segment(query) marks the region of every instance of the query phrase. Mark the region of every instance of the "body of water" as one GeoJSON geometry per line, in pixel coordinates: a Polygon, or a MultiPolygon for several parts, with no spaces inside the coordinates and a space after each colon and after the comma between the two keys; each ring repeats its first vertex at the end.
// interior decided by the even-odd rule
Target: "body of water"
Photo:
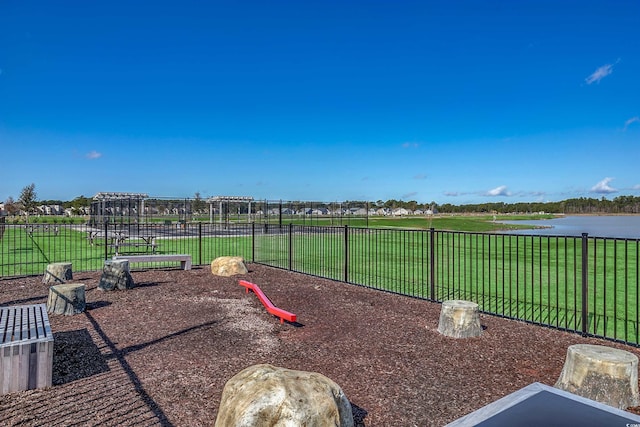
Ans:
{"type": "Polygon", "coordinates": [[[544,220],[510,221],[501,221],[499,222],[510,224],[524,224],[537,226],[546,228],[531,229],[525,230],[511,230],[504,233],[515,234],[540,235],[569,236],[580,236],[584,233],[588,233],[590,237],[602,237],[623,238],[640,239],[640,216],[567,216],[559,218],[544,220]]]}

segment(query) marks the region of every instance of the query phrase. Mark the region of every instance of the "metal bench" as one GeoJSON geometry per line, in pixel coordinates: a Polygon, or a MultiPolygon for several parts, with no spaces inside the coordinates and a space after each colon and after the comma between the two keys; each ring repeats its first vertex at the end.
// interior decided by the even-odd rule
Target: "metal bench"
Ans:
{"type": "Polygon", "coordinates": [[[53,337],[45,304],[34,304],[32,305],[0,307],[0,390],[2,394],[31,389],[48,387],[52,386],[53,337]]]}
{"type": "Polygon", "coordinates": [[[192,259],[191,255],[187,254],[156,254],[154,255],[117,255],[112,257],[113,260],[127,260],[131,263],[150,263],[157,262],[180,261],[182,270],[190,270],[192,265],[192,259]]]}

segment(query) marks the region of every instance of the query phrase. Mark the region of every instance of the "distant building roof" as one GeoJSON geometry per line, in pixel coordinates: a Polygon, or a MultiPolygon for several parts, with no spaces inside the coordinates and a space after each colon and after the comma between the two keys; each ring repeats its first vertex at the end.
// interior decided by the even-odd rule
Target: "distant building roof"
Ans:
{"type": "Polygon", "coordinates": [[[93,200],[115,200],[134,199],[138,200],[145,199],[149,197],[147,194],[141,193],[114,192],[113,192],[100,192],[93,196],[93,200]]]}

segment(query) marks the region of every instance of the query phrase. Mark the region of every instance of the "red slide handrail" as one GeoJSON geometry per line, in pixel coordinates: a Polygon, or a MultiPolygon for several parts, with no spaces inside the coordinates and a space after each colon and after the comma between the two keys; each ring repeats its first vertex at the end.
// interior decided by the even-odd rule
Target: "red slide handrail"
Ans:
{"type": "Polygon", "coordinates": [[[242,286],[246,288],[246,293],[248,293],[250,289],[254,292],[268,312],[280,318],[280,323],[284,323],[284,319],[290,322],[297,322],[297,315],[274,306],[272,303],[259,287],[259,286],[253,283],[244,280],[240,280],[239,283],[242,286]]]}

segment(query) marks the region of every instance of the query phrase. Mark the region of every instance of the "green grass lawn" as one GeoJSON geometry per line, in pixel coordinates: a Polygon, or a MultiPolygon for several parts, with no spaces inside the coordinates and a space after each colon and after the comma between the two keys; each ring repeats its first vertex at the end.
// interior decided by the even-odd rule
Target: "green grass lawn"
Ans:
{"type": "MultiPolygon", "coordinates": [[[[284,226],[281,234],[263,233],[262,227],[256,227],[256,235],[228,235],[216,237],[188,237],[156,238],[157,253],[191,253],[195,265],[206,265],[218,256],[237,255],[259,263],[421,298],[472,300],[478,303],[484,311],[572,330],[580,330],[582,326],[582,238],[514,235],[476,233],[479,229],[505,226],[493,222],[493,216],[466,217],[436,218],[429,224],[425,218],[377,218],[375,223],[369,218],[370,228],[346,227],[284,226]],[[452,227],[459,231],[441,231],[452,227]]],[[[638,328],[639,284],[638,271],[639,249],[637,241],[589,238],[587,264],[587,332],[635,343],[640,341],[638,328]]],[[[101,270],[104,260],[114,254],[102,241],[91,246],[84,226],[61,225],[57,234],[50,231],[27,233],[24,227],[6,226],[0,245],[0,273],[1,277],[43,274],[47,264],[54,262],[72,262],[74,272],[101,270]]],[[[120,254],[144,251],[149,249],[124,247],[120,254]]]]}
{"type": "MultiPolygon", "coordinates": [[[[256,261],[279,267],[421,298],[473,300],[478,303],[484,311],[567,329],[580,330],[582,326],[582,250],[580,238],[436,232],[434,242],[435,263],[431,268],[429,233],[412,230],[375,230],[350,228],[346,243],[343,229],[336,227],[333,233],[260,236],[256,238],[256,261]]],[[[587,292],[588,325],[587,332],[638,343],[638,243],[621,240],[589,239],[588,251],[587,292]]]]}

